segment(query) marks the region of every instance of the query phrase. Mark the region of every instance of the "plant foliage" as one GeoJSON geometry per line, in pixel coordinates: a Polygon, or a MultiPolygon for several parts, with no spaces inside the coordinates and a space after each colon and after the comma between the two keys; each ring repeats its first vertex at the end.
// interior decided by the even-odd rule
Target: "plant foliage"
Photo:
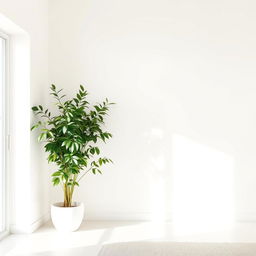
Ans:
{"type": "Polygon", "coordinates": [[[58,170],[52,174],[52,179],[53,185],[61,185],[64,193],[64,207],[71,207],[73,194],[75,186],[79,186],[79,182],[88,172],[92,172],[93,174],[102,173],[101,169],[103,165],[112,162],[111,159],[101,156],[101,151],[97,145],[99,141],[105,142],[112,137],[112,134],[103,129],[104,123],[104,119],[109,110],[109,106],[115,103],[110,103],[107,99],[101,103],[91,106],[87,100],[87,92],[82,85],[74,98],[64,101],[66,95],[62,94],[62,89],[58,91],[55,85],[51,85],[51,94],[55,100],[59,115],[53,116],[49,110],[44,108],[40,105],[32,107],[33,112],[41,118],[31,127],[31,131],[37,128],[41,129],[38,138],[38,142],[45,142],[45,150],[48,154],[48,162],[53,162],[57,164],[58,170]]]}

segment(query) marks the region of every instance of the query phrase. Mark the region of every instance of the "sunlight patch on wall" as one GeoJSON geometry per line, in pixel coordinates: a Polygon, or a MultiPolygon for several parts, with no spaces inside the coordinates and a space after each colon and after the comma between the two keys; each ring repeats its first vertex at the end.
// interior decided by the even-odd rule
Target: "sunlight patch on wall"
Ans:
{"type": "Polygon", "coordinates": [[[180,135],[173,135],[173,165],[172,208],[172,218],[175,228],[175,232],[180,233],[189,232],[212,231],[229,225],[233,222],[234,216],[234,195],[233,186],[234,181],[233,158],[228,154],[219,151],[180,135]]]}
{"type": "Polygon", "coordinates": [[[151,153],[150,162],[151,173],[150,180],[150,220],[154,222],[161,222],[166,220],[166,187],[165,182],[164,175],[166,168],[166,161],[165,156],[163,150],[163,140],[164,134],[162,129],[158,128],[152,128],[146,135],[148,139],[149,144],[152,149],[151,153]]]}

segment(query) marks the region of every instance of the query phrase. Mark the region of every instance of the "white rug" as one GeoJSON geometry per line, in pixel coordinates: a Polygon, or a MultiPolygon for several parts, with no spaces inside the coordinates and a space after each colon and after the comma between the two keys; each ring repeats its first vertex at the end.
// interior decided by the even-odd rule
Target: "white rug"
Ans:
{"type": "Polygon", "coordinates": [[[165,242],[128,242],[126,243],[120,243],[104,245],[101,250],[98,256],[256,256],[256,243],[187,243],[165,242]]]}

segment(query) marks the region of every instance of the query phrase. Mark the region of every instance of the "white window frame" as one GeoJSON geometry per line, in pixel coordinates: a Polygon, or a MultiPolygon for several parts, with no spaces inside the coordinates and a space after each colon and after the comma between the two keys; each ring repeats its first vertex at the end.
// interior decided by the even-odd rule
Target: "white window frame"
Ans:
{"type": "MultiPolygon", "coordinates": [[[[0,30],[0,38],[5,40],[4,57],[4,63],[3,92],[3,100],[2,104],[3,110],[3,144],[4,142],[3,149],[3,180],[4,180],[2,189],[4,209],[3,215],[4,231],[0,233],[0,240],[9,234],[9,218],[10,214],[9,210],[10,206],[10,201],[9,178],[10,174],[9,161],[10,139],[10,126],[9,124],[10,120],[9,97],[10,93],[9,92],[9,59],[10,53],[9,55],[10,43],[9,36],[0,30]]],[[[1,102],[2,98],[0,101],[1,102]]]]}

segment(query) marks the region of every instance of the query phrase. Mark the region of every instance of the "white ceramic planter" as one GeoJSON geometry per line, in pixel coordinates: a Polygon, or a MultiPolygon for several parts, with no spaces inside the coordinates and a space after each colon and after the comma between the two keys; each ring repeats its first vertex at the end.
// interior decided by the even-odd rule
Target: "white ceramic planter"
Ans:
{"type": "Polygon", "coordinates": [[[77,230],[80,226],[84,216],[84,204],[75,202],[72,205],[72,207],[63,207],[63,202],[57,202],[59,203],[52,204],[51,207],[51,217],[53,224],[58,231],[72,232],[73,231],[77,230]]]}

